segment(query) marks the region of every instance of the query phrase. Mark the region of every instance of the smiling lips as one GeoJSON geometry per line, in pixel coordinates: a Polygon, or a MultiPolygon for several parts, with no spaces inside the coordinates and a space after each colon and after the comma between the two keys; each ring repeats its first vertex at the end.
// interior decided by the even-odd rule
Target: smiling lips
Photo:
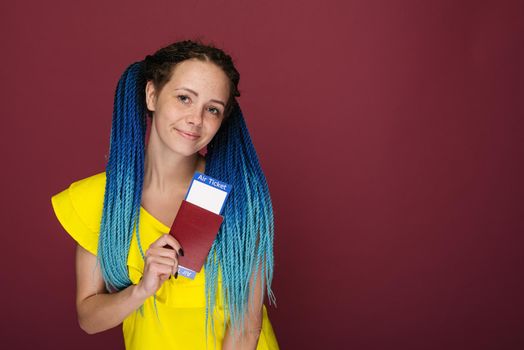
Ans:
{"type": "Polygon", "coordinates": [[[195,140],[199,138],[200,136],[201,135],[186,132],[176,129],[179,134],[186,138],[191,140],[195,140]]]}

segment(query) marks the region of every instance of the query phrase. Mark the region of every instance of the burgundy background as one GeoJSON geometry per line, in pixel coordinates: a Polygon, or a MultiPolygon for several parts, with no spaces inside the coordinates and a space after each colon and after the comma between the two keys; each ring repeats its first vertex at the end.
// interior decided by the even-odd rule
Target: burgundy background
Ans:
{"type": "Polygon", "coordinates": [[[3,240],[0,296],[3,306],[0,328],[2,348],[37,348],[114,349],[123,347],[121,327],[90,337],[78,328],[75,311],[74,244],[60,226],[51,209],[50,197],[76,180],[104,170],[109,137],[114,89],[121,73],[131,63],[175,40],[198,37],[217,44],[233,56],[241,75],[241,104],[272,193],[276,223],[274,288],[278,307],[268,309],[281,349],[524,349],[523,196],[524,1],[295,1],[169,1],[71,2],[67,1],[2,2],[0,27],[3,122],[0,137],[2,154],[3,240]]]}

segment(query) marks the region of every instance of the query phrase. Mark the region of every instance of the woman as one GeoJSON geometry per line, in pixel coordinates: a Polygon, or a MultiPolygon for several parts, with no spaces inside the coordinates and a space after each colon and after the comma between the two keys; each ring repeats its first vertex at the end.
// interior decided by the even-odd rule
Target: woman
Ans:
{"type": "Polygon", "coordinates": [[[53,209],[64,228],[76,241],[77,309],[80,327],[91,335],[122,324],[126,349],[278,349],[278,345],[263,302],[264,291],[273,302],[271,287],[273,272],[273,212],[267,184],[237,101],[239,75],[230,57],[218,48],[195,41],[186,40],[172,44],[129,66],[120,79],[115,94],[109,156],[106,171],[77,181],[52,198],[53,209]],[[178,256],[184,254],[184,249],[169,231],[195,172],[201,172],[233,186],[222,213],[224,220],[209,253],[206,263],[194,280],[177,276],[178,256]],[[145,140],[148,118],[150,122],[149,138],[145,140]]]}

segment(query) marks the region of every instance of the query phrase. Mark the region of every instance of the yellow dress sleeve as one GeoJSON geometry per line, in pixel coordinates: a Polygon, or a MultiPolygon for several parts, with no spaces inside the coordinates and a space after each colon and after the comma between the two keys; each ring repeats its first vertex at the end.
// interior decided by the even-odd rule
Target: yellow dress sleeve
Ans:
{"type": "Polygon", "coordinates": [[[93,254],[97,254],[98,239],[100,228],[103,206],[105,187],[105,172],[103,172],[77,181],[73,183],[66,189],[52,196],[51,201],[53,209],[58,220],[67,233],[81,246],[93,254]]]}

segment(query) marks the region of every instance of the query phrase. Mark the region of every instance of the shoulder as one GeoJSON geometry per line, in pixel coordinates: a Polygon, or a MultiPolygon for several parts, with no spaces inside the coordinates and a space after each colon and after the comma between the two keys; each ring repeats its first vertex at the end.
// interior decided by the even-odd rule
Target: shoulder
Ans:
{"type": "Polygon", "coordinates": [[[82,179],[76,181],[71,184],[68,189],[72,192],[71,193],[77,196],[86,196],[90,197],[95,196],[103,195],[105,190],[106,175],[105,172],[101,172],[82,179]]]}
{"type": "Polygon", "coordinates": [[[68,208],[76,213],[86,226],[94,232],[99,231],[104,199],[106,176],[105,172],[101,172],[78,180],[70,184],[68,188],[52,196],[52,203],[55,211],[61,208],[68,208]]]}

